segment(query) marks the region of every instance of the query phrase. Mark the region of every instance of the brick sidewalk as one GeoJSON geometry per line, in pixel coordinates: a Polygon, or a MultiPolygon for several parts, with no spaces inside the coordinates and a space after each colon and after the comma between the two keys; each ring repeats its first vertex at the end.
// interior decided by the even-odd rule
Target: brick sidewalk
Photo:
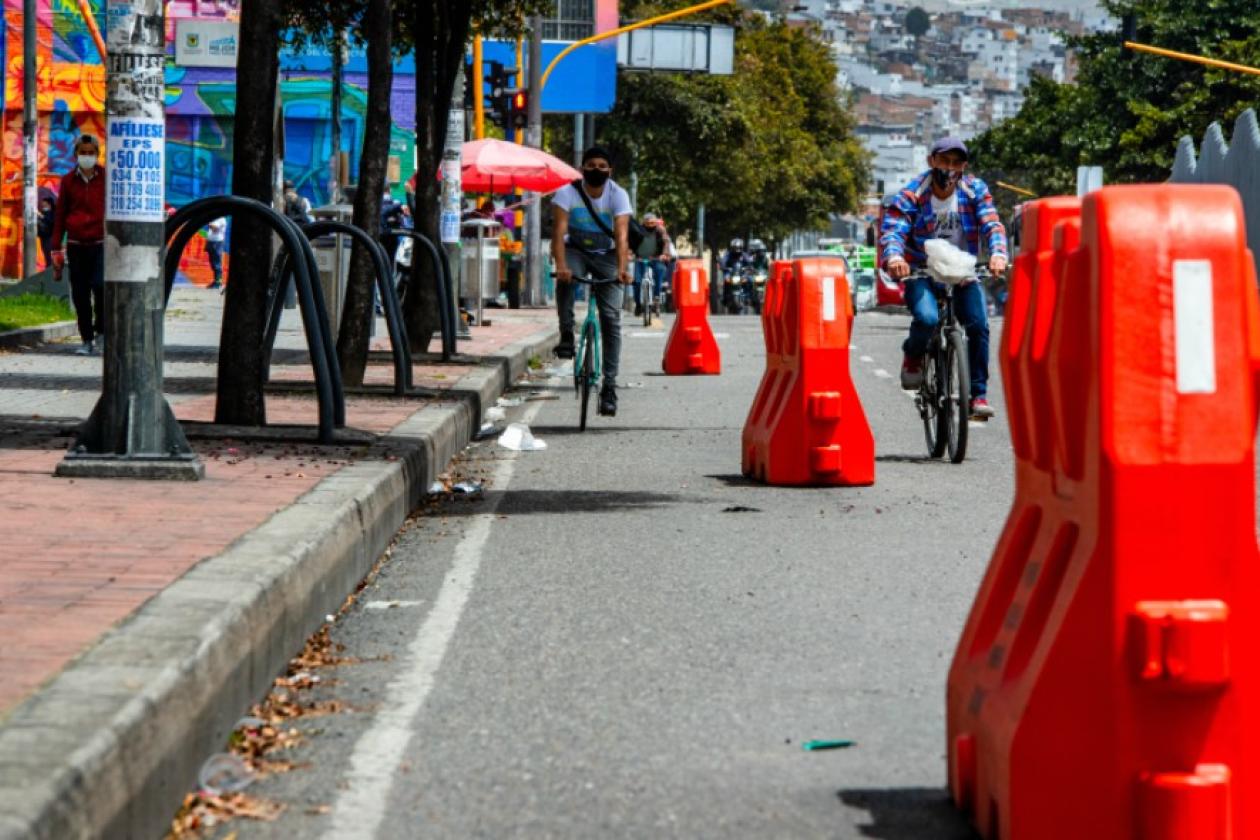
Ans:
{"type": "MultiPolygon", "coordinates": [[[[6,509],[4,546],[0,550],[0,630],[8,642],[0,651],[0,717],[105,632],[204,558],[214,556],[354,459],[361,447],[195,440],[193,446],[206,464],[206,480],[195,483],[53,478],[52,471],[69,446],[74,425],[91,411],[99,394],[101,357],[74,357],[75,342],[0,354],[0,489],[6,509]]],[[[214,410],[214,350],[218,342],[222,298],[210,291],[180,288],[172,298],[167,323],[169,402],[181,420],[210,420],[214,410]]],[[[493,326],[473,329],[475,340],[459,344],[460,355],[484,355],[553,328],[554,314],[545,310],[489,310],[493,326]]],[[[369,396],[347,396],[347,426],[379,434],[388,432],[424,405],[423,400],[369,396]]],[[[317,413],[314,397],[268,394],[269,422],[315,424],[317,413]]],[[[415,365],[415,385],[450,389],[471,365],[415,365]]],[[[297,314],[287,313],[276,345],[279,351],[302,347],[297,314]]],[[[310,379],[310,365],[287,364],[274,366],[274,379],[310,379]]],[[[368,382],[392,382],[391,363],[374,361],[369,368],[368,382]]],[[[374,347],[387,350],[388,342],[377,340],[374,347]]]]}

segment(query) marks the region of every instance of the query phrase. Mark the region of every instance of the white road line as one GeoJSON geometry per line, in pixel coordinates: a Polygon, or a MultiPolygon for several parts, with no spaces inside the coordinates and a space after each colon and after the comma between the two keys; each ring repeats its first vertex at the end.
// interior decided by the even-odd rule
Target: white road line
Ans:
{"type": "MultiPolygon", "coordinates": [[[[387,802],[402,761],[416,733],[413,725],[436,681],[436,675],[471,594],[495,516],[496,505],[484,513],[471,518],[467,531],[455,549],[454,560],[431,609],[408,646],[408,655],[389,686],[369,729],[358,740],[348,761],[349,768],[342,782],[345,786],[334,802],[331,824],[322,836],[331,840],[373,840],[387,814],[387,802]]],[[[490,484],[499,489],[509,485],[518,457],[495,459],[490,484]]],[[[523,413],[522,422],[531,422],[543,404],[535,403],[523,413]]]]}
{"type": "Polygon", "coordinates": [[[886,370],[881,368],[878,368],[873,371],[876,376],[880,378],[891,378],[891,374],[886,370]]]}
{"type": "Polygon", "coordinates": [[[868,363],[874,362],[874,360],[871,356],[865,355],[860,356],[860,361],[868,363]]]}

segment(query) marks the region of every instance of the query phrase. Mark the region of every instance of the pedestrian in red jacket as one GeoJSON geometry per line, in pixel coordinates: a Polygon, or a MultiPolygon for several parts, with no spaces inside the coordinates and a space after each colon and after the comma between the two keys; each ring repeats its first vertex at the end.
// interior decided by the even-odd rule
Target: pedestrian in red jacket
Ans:
{"type": "Polygon", "coordinates": [[[76,167],[62,177],[56,209],[52,238],[53,264],[59,280],[65,262],[69,262],[72,299],[83,344],[75,354],[88,355],[103,347],[105,172],[98,162],[100,147],[95,136],[84,134],[75,143],[76,167]],[[63,237],[66,243],[62,251],[63,237]]]}

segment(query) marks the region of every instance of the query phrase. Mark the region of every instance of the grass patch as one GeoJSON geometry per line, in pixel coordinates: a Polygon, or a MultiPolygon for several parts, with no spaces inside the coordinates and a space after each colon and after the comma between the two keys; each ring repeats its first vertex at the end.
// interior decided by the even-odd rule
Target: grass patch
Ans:
{"type": "Polygon", "coordinates": [[[543,366],[543,361],[541,357],[535,354],[528,359],[527,366],[531,370],[540,370],[543,366]]]}
{"type": "Polygon", "coordinates": [[[74,314],[68,302],[58,298],[36,294],[24,294],[15,296],[0,298],[0,332],[75,319],[74,314]]]}

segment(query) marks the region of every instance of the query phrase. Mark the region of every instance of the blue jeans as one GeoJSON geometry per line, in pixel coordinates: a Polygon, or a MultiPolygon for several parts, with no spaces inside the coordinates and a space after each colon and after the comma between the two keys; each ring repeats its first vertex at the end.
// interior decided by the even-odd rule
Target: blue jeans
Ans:
{"type": "MultiPolygon", "coordinates": [[[[967,334],[972,399],[986,398],[987,388],[990,333],[987,318],[987,307],[982,286],[978,281],[955,287],[954,302],[956,317],[967,334]]],[[[920,357],[925,354],[930,337],[939,322],[939,312],[936,298],[932,288],[933,281],[922,279],[912,279],[905,282],[904,288],[906,304],[913,317],[909,335],[903,344],[903,351],[909,356],[920,357]]]]}
{"type": "Polygon", "coordinates": [[[659,301],[665,281],[668,275],[671,264],[656,260],[635,260],[635,283],[633,287],[634,299],[637,307],[642,304],[640,283],[649,264],[653,272],[653,292],[655,299],[659,301]]]}

